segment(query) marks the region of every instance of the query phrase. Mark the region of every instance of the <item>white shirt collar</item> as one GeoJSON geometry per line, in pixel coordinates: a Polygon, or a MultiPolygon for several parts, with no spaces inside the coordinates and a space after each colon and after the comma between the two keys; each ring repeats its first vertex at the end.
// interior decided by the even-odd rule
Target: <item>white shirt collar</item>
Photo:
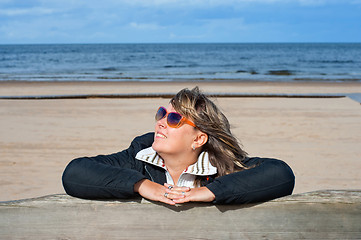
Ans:
{"type": "MultiPolygon", "coordinates": [[[[206,152],[202,152],[199,156],[197,162],[189,166],[185,169],[183,173],[186,173],[194,175],[203,176],[213,175],[217,173],[217,168],[212,165],[211,164],[209,160],[208,153],[206,152]]],[[[152,147],[149,147],[140,151],[137,153],[135,158],[137,159],[148,163],[162,168],[166,170],[167,170],[164,161],[157,153],[152,147]]]]}

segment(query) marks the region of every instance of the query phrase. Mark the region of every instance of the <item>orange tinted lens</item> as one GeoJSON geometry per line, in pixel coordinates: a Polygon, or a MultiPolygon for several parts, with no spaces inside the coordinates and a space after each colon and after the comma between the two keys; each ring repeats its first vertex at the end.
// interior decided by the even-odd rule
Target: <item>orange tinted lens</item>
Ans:
{"type": "Polygon", "coordinates": [[[155,120],[158,121],[165,117],[167,113],[166,109],[164,107],[160,107],[157,112],[155,116],[155,120]]]}
{"type": "Polygon", "coordinates": [[[179,113],[171,112],[173,113],[169,113],[167,119],[167,124],[171,127],[175,128],[176,126],[177,128],[182,118],[182,117],[179,113]]]}

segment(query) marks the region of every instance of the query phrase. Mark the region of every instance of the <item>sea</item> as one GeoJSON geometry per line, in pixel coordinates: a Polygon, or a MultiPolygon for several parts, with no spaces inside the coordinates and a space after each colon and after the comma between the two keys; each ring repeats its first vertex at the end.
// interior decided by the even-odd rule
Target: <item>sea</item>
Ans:
{"type": "Polygon", "coordinates": [[[361,43],[199,43],[191,44],[186,44],[66,44],[0,45],[0,81],[165,81],[283,81],[290,82],[294,81],[361,82],[361,43]]]}

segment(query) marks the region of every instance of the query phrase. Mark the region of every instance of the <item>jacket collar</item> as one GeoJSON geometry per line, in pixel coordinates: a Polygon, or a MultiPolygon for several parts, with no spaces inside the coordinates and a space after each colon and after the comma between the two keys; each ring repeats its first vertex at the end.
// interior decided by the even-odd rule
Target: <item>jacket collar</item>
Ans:
{"type": "MultiPolygon", "coordinates": [[[[197,162],[187,167],[184,171],[184,173],[192,174],[193,175],[204,176],[213,175],[217,173],[217,168],[212,165],[211,164],[209,160],[208,153],[206,152],[202,152],[199,156],[197,162]]],[[[152,147],[150,147],[140,151],[137,153],[135,158],[137,159],[148,163],[162,168],[166,170],[167,170],[164,161],[152,147]]]]}

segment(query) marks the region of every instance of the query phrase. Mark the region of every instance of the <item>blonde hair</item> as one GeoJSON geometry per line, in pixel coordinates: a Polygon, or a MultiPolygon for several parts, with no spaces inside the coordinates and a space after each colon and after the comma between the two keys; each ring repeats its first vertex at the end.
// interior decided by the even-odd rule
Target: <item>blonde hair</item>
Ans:
{"type": "Polygon", "coordinates": [[[177,93],[170,101],[174,109],[182,115],[192,120],[200,131],[205,132],[208,136],[208,141],[203,147],[203,151],[208,152],[210,161],[213,166],[217,167],[217,177],[245,169],[248,168],[243,164],[243,160],[247,157],[247,153],[241,148],[239,141],[235,138],[231,132],[229,123],[226,117],[215,104],[196,87],[191,90],[186,88],[177,93]]]}

